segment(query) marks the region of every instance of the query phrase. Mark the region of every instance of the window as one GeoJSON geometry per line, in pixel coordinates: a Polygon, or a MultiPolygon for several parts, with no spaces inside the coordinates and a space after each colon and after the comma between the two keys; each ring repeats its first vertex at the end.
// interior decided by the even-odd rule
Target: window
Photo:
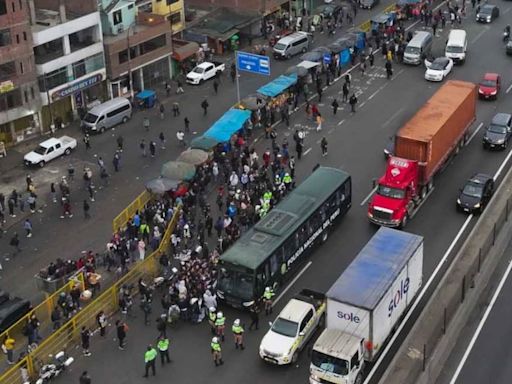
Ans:
{"type": "Polygon", "coordinates": [[[19,0],[19,5],[20,11],[23,7],[23,0],[19,0]]]}
{"type": "Polygon", "coordinates": [[[176,12],[176,13],[171,14],[169,18],[170,22],[172,25],[179,24],[181,21],[181,14],[180,12],[176,12]]]}
{"type": "Polygon", "coordinates": [[[122,15],[121,10],[120,10],[113,12],[113,23],[114,25],[118,25],[118,24],[122,23],[122,15]]]}
{"type": "Polygon", "coordinates": [[[180,0],[166,0],[167,5],[170,5],[178,2],[180,0]]]}
{"type": "Polygon", "coordinates": [[[7,12],[6,0],[0,0],[0,15],[5,15],[7,12]]]}
{"type": "Polygon", "coordinates": [[[16,12],[15,7],[15,5],[13,1],[11,5],[12,5],[12,11],[13,13],[16,12]]]}
{"type": "Polygon", "coordinates": [[[27,41],[27,34],[24,30],[23,35],[24,42],[25,41],[27,41]]]}
{"type": "Polygon", "coordinates": [[[24,73],[24,69],[23,62],[20,61],[20,73],[22,74],[24,73]]]}
{"type": "Polygon", "coordinates": [[[276,251],[271,257],[270,261],[271,275],[273,276],[279,269],[280,260],[279,255],[279,251],[276,251]]]}
{"type": "Polygon", "coordinates": [[[55,147],[57,149],[61,148],[61,144],[59,143],[57,143],[55,147]]]}
{"type": "MultiPolygon", "coordinates": [[[[165,34],[162,34],[139,45],[140,53],[140,55],[143,55],[159,48],[166,46],[166,38],[165,34]]],[[[131,57],[134,58],[133,54],[131,57]]]]}
{"type": "Polygon", "coordinates": [[[8,29],[2,29],[4,30],[0,30],[0,47],[10,45],[11,43],[11,39],[10,30],[8,29]]]}
{"type": "Polygon", "coordinates": [[[121,113],[131,108],[130,107],[128,104],[126,104],[116,109],[115,110],[108,113],[107,112],[107,117],[109,118],[121,113]]]}
{"type": "Polygon", "coordinates": [[[24,97],[25,103],[28,103],[28,94],[27,90],[24,90],[24,97]]]}
{"type": "Polygon", "coordinates": [[[299,331],[302,332],[305,328],[308,323],[312,318],[314,314],[312,309],[310,309],[310,310],[306,315],[302,321],[300,325],[300,327],[299,331]]]}
{"type": "Polygon", "coordinates": [[[50,149],[49,147],[46,153],[49,154],[54,151],[54,147],[50,147],[50,149]]]}
{"type": "Polygon", "coordinates": [[[11,62],[0,64],[0,80],[8,80],[16,74],[16,68],[15,63],[16,62],[12,61],[11,62]]]}
{"type": "Polygon", "coordinates": [[[128,8],[129,10],[133,8],[134,6],[135,5],[131,4],[129,6],[128,4],[128,8]]]}
{"type": "Polygon", "coordinates": [[[0,94],[0,112],[15,108],[22,106],[23,102],[22,99],[22,95],[19,89],[16,89],[6,93],[0,94]]]}
{"type": "Polygon", "coordinates": [[[31,97],[33,99],[35,98],[35,94],[34,89],[33,87],[30,87],[31,97]]]}
{"type": "Polygon", "coordinates": [[[16,34],[16,43],[19,44],[20,42],[19,34],[16,34]]]}
{"type": "Polygon", "coordinates": [[[357,350],[354,355],[352,357],[350,363],[350,368],[351,370],[359,366],[359,355],[357,350]]]}

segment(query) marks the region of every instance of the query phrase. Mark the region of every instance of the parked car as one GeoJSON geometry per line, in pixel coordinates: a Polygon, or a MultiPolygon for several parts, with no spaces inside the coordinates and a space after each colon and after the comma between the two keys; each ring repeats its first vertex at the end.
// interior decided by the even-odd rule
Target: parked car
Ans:
{"type": "Polygon", "coordinates": [[[449,58],[445,57],[439,57],[431,62],[425,59],[425,65],[427,68],[424,76],[426,80],[431,81],[442,81],[451,71],[453,67],[453,60],[449,58]]]}
{"type": "Polygon", "coordinates": [[[14,324],[31,310],[31,306],[29,301],[18,297],[11,298],[8,293],[4,291],[0,291],[0,333],[2,333],[14,324]]]}
{"type": "Polygon", "coordinates": [[[59,138],[51,138],[44,141],[35,149],[24,156],[24,162],[26,166],[32,166],[36,165],[42,168],[48,162],[63,155],[69,155],[73,149],[75,149],[77,145],[77,140],[66,135],[59,138]]]}
{"type": "Polygon", "coordinates": [[[122,123],[126,123],[132,116],[132,107],[130,102],[127,98],[121,97],[117,97],[93,107],[84,117],[81,123],[82,128],[85,133],[102,133],[106,130],[122,123]]]}
{"type": "Polygon", "coordinates": [[[470,178],[460,190],[460,193],[457,199],[457,209],[469,213],[481,213],[493,195],[494,189],[494,181],[492,177],[488,175],[480,173],[477,173],[470,178]]]}
{"type": "Polygon", "coordinates": [[[499,74],[495,73],[486,73],[482,79],[479,84],[479,91],[478,89],[479,98],[488,99],[496,99],[500,89],[501,85],[501,78],[499,74]]]}
{"type": "Polygon", "coordinates": [[[499,17],[499,8],[495,5],[490,4],[486,4],[481,6],[476,16],[476,22],[490,23],[495,19],[499,17]]]}
{"type": "Polygon", "coordinates": [[[225,64],[223,63],[212,61],[214,62],[204,62],[199,64],[191,71],[187,75],[186,79],[187,83],[195,85],[200,84],[207,80],[212,78],[219,74],[225,70],[225,64]]]}
{"type": "Polygon", "coordinates": [[[512,119],[512,115],[507,113],[497,113],[493,118],[490,124],[487,128],[483,138],[483,147],[486,149],[504,149],[507,147],[511,137],[512,119]]]}

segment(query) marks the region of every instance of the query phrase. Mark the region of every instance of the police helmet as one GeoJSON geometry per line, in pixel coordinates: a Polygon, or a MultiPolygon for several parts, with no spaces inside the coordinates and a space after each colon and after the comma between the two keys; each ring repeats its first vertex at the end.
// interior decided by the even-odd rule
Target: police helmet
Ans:
{"type": "Polygon", "coordinates": [[[218,343],[218,338],[217,337],[213,337],[212,340],[213,343],[218,343]]]}
{"type": "Polygon", "coordinates": [[[223,313],[219,311],[218,313],[217,311],[217,317],[222,318],[223,317],[223,313]]]}
{"type": "Polygon", "coordinates": [[[240,324],[240,319],[236,319],[234,322],[234,324],[235,326],[239,326],[240,324]]]}

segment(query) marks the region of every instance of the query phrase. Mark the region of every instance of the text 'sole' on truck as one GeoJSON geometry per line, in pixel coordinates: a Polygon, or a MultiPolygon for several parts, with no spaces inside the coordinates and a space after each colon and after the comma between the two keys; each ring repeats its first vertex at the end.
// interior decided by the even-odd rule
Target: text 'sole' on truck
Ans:
{"type": "Polygon", "coordinates": [[[364,366],[375,361],[386,344],[393,330],[409,307],[420,289],[422,282],[423,250],[423,237],[392,229],[383,227],[371,239],[333,285],[327,293],[327,315],[326,328],[315,343],[313,347],[310,369],[310,383],[361,384],[364,378],[364,366]]]}
{"type": "Polygon", "coordinates": [[[415,212],[422,200],[426,198],[433,188],[435,175],[450,157],[458,153],[459,149],[465,145],[468,137],[468,131],[476,116],[477,88],[475,84],[459,81],[447,81],[427,102],[398,132],[395,138],[394,155],[389,158],[385,174],[378,181],[376,192],[369,203],[368,210],[368,217],[371,222],[380,225],[392,227],[404,227],[408,220],[415,212]]]}

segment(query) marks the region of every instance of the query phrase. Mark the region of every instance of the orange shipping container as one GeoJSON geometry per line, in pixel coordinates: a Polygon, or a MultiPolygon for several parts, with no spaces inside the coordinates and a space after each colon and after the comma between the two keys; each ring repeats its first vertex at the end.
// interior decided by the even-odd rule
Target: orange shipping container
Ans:
{"type": "Polygon", "coordinates": [[[427,102],[398,132],[395,139],[395,152],[396,156],[419,162],[420,174],[419,180],[422,184],[426,184],[442,165],[459,144],[462,144],[466,137],[469,127],[476,117],[477,86],[472,83],[452,80],[445,83],[427,102]]]}

